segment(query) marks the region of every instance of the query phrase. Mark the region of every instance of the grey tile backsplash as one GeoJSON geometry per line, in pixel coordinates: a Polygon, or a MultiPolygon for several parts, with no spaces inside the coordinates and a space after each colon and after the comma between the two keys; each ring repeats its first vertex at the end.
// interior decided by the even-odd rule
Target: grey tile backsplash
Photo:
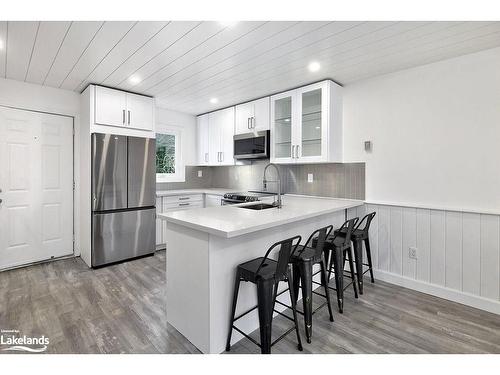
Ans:
{"type": "MultiPolygon", "coordinates": [[[[279,165],[283,192],[288,193],[344,198],[365,199],[365,163],[331,163],[329,164],[285,165],[279,165]],[[309,173],[313,173],[313,183],[306,182],[309,173]]],[[[219,187],[235,189],[235,191],[262,190],[262,182],[263,172],[268,161],[255,161],[249,165],[218,167],[206,167],[186,166],[186,182],[157,184],[157,190],[165,190],[191,188],[202,188],[219,187]],[[203,177],[197,177],[198,170],[202,170],[203,177]]],[[[274,169],[269,169],[267,178],[271,181],[275,176],[274,169]]],[[[276,187],[275,183],[268,182],[268,190],[274,191],[276,187]]]]}

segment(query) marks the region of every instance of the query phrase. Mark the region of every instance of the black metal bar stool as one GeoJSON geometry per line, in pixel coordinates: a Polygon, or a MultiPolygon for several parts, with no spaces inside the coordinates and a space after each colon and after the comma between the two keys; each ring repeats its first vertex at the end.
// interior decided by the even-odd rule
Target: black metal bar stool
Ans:
{"type": "Polygon", "coordinates": [[[292,275],[289,264],[291,255],[297,248],[301,240],[301,236],[296,236],[273,244],[266,253],[264,257],[260,257],[241,264],[237,268],[231,315],[231,319],[226,346],[226,351],[230,351],[230,347],[232,332],[233,328],[261,348],[261,354],[270,354],[272,346],[278,342],[295,328],[298,344],[298,350],[303,351],[300,337],[297,318],[296,304],[294,301],[294,289],[292,275]],[[288,281],[288,288],[292,302],[293,319],[285,315],[286,317],[294,322],[294,326],[288,330],[273,342],[271,342],[272,324],[273,315],[277,294],[278,286],[281,281],[288,281]],[[235,317],[240,281],[249,281],[257,285],[257,289],[258,305],[243,313],[235,317]],[[248,314],[258,308],[260,331],[260,344],[234,325],[235,321],[248,314]],[[279,247],[279,251],[278,260],[269,259],[270,252],[279,247]]]}
{"type": "Polygon", "coordinates": [[[328,236],[324,246],[324,259],[329,262],[327,282],[328,288],[336,291],[339,312],[343,314],[343,295],[345,290],[352,284],[353,286],[355,298],[358,298],[353,259],[351,252],[351,242],[344,237],[338,235],[338,230],[344,230],[349,233],[352,232],[359,218],[354,218],[344,222],[342,226],[332,235],[328,236]],[[350,274],[351,282],[344,286],[344,269],[346,260],[348,260],[350,269],[349,274],[350,274]],[[332,267],[334,271],[335,283],[335,288],[329,286],[332,271],[332,267]]]}
{"type": "MultiPolygon", "coordinates": [[[[323,250],[326,239],[333,230],[333,225],[328,226],[318,229],[311,234],[305,245],[299,245],[296,250],[292,255],[290,261],[293,268],[293,294],[292,305],[297,303],[299,287],[299,280],[301,285],[303,306],[303,312],[298,311],[304,315],[305,330],[307,343],[311,343],[312,331],[312,315],[326,304],[324,303],[313,311],[312,308],[312,293],[325,297],[329,312],[330,321],[334,322],[328,287],[324,282],[325,295],[313,291],[313,266],[319,263],[322,280],[326,280],[326,263],[323,250]],[[313,244],[313,239],[316,239],[314,247],[313,244]]],[[[278,303],[282,304],[279,300],[278,303]]]]}
{"type": "Polygon", "coordinates": [[[377,213],[375,211],[364,216],[362,219],[356,226],[350,235],[347,235],[347,228],[341,228],[333,233],[339,236],[350,238],[353,244],[357,277],[359,288],[359,293],[363,295],[363,277],[366,272],[370,272],[371,282],[374,283],[373,270],[372,265],[371,252],[369,240],[369,230],[371,222],[377,213]],[[363,242],[364,240],[368,263],[363,263],[363,242]],[[364,221],[365,223],[364,228],[360,228],[364,221]],[[367,266],[367,269],[363,271],[363,266],[367,266]]]}

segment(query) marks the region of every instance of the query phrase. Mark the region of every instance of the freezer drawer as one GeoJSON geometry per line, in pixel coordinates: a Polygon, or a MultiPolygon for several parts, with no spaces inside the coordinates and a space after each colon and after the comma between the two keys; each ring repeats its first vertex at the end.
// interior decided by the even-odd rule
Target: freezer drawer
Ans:
{"type": "Polygon", "coordinates": [[[127,208],[127,137],[115,135],[94,133],[92,136],[92,211],[100,211],[127,208]]]}
{"type": "Polygon", "coordinates": [[[148,138],[128,137],[128,208],[154,206],[156,197],[156,184],[155,161],[156,154],[155,145],[155,139],[148,138]]]}
{"type": "Polygon", "coordinates": [[[93,267],[153,253],[155,250],[156,227],[155,222],[155,208],[150,209],[138,210],[132,210],[108,213],[93,214],[92,221],[93,230],[92,233],[92,265],[93,267]]]}

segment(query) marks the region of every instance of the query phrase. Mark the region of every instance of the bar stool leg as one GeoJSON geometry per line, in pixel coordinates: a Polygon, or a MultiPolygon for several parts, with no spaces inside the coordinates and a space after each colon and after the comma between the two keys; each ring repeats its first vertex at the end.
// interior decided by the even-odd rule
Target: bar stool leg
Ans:
{"type": "Polygon", "coordinates": [[[363,256],[362,252],[363,248],[362,244],[362,240],[354,240],[353,243],[354,257],[356,265],[356,271],[359,288],[359,292],[362,296],[363,292],[363,256]]]}
{"type": "Polygon", "coordinates": [[[258,311],[259,318],[260,332],[261,354],[271,354],[271,343],[272,321],[274,301],[274,279],[269,279],[267,280],[257,280],[257,287],[258,311]]]}
{"type": "Polygon", "coordinates": [[[233,294],[233,300],[231,314],[231,318],[229,328],[227,341],[226,346],[226,351],[230,351],[230,346],[233,327],[237,302],[239,290],[239,286],[241,281],[240,278],[240,273],[238,270],[236,274],[234,289],[233,294]]]}
{"type": "Polygon", "coordinates": [[[326,276],[327,278],[326,271],[326,266],[324,258],[323,258],[320,263],[321,273],[322,283],[324,287],[329,312],[330,320],[332,323],[334,321],[329,292],[328,284],[326,281],[326,276]]]}
{"type": "Polygon", "coordinates": [[[353,285],[354,290],[355,298],[358,298],[358,294],[356,282],[355,271],[352,257],[351,250],[353,250],[349,247],[346,251],[350,269],[351,277],[351,278],[353,285]]]}
{"type": "Polygon", "coordinates": [[[298,345],[298,349],[299,351],[303,351],[299,330],[297,314],[296,305],[296,301],[294,283],[292,272],[288,269],[288,283],[292,309],[295,327],[297,338],[298,345]]]}
{"type": "Polygon", "coordinates": [[[334,273],[336,289],[337,299],[339,311],[341,313],[343,313],[343,271],[342,262],[343,256],[341,251],[332,250],[332,255],[331,253],[329,268],[328,277],[330,278],[331,273],[334,268],[334,273]]]}
{"type": "Polygon", "coordinates": [[[302,295],[304,314],[305,327],[306,339],[307,343],[311,343],[312,331],[312,262],[302,261],[300,264],[300,272],[302,283],[302,295]]]}
{"type": "Polygon", "coordinates": [[[375,280],[374,280],[372,263],[371,252],[369,239],[368,236],[365,240],[365,247],[367,255],[367,259],[368,261],[371,281],[373,284],[375,280]]]}
{"type": "Polygon", "coordinates": [[[298,265],[293,263],[292,268],[292,277],[293,289],[293,293],[295,304],[297,304],[299,291],[300,289],[300,270],[298,265]]]}

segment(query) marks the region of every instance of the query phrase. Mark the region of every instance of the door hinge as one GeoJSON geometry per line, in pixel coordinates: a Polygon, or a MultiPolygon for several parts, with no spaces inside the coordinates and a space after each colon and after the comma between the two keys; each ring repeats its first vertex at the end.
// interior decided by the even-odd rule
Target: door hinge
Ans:
{"type": "Polygon", "coordinates": [[[75,191],[76,184],[74,180],[73,183],[73,191],[75,191]]]}

